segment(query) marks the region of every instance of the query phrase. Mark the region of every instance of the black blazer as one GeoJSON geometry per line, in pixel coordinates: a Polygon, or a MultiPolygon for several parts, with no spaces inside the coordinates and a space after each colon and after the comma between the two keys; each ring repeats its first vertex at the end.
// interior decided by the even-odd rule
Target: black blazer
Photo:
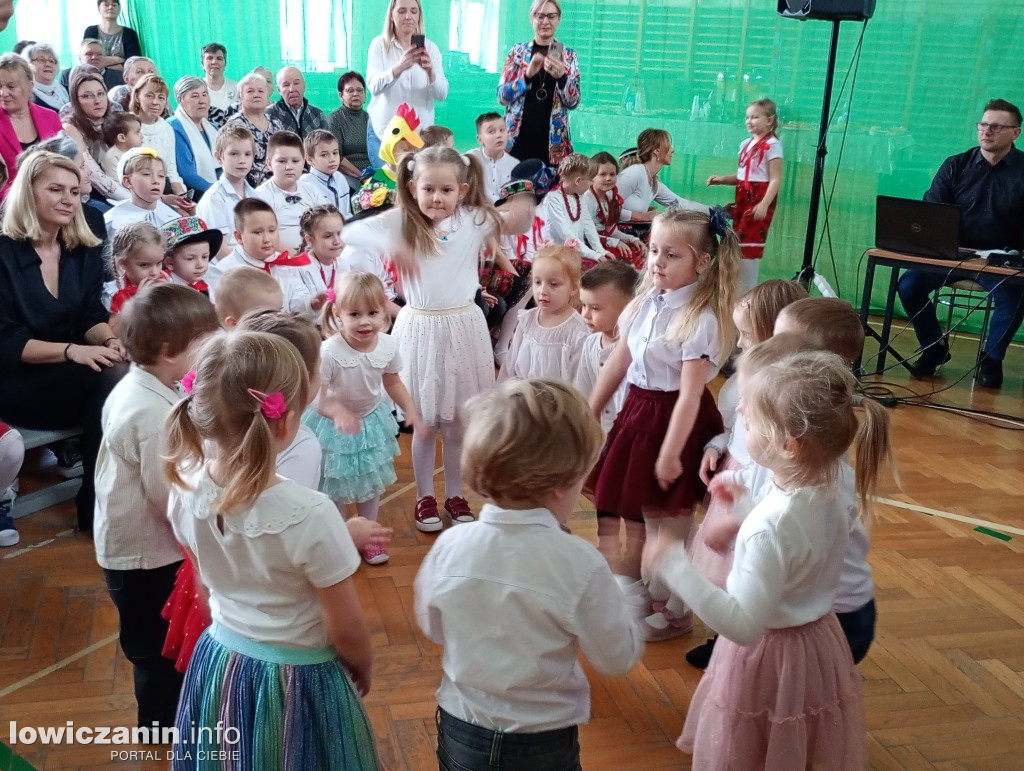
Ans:
{"type": "Polygon", "coordinates": [[[103,262],[100,247],[80,247],[74,250],[61,249],[57,299],[50,294],[43,281],[40,269],[40,259],[28,241],[17,241],[5,235],[0,235],[0,372],[11,372],[19,366],[25,345],[31,338],[48,342],[83,343],[85,332],[95,325],[110,320],[101,300],[103,281],[103,262]]]}

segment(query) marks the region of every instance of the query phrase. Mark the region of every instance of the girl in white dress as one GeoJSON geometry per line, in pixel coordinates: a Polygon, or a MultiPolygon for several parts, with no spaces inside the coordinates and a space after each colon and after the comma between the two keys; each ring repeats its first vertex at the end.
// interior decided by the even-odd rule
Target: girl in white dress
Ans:
{"type": "Polygon", "coordinates": [[[538,306],[520,314],[511,345],[498,379],[521,378],[525,379],[548,378],[574,383],[582,351],[583,343],[590,332],[575,306],[579,295],[581,263],[579,253],[569,247],[559,246],[548,246],[541,249],[534,258],[531,279],[533,295],[538,306]]]}
{"type": "MultiPolygon", "coordinates": [[[[479,286],[478,259],[486,243],[505,233],[504,221],[485,197],[480,164],[474,159],[442,145],[404,155],[398,166],[398,208],[372,218],[345,226],[345,244],[355,249],[374,249],[395,257],[407,304],[399,314],[393,331],[403,361],[401,375],[425,425],[414,431],[412,446],[414,473],[417,486],[416,527],[426,533],[443,529],[434,493],[434,474],[437,436],[441,433],[445,474],[445,508],[455,523],[474,521],[474,516],[462,494],[461,459],[463,428],[460,412],[467,399],[494,384],[492,345],[483,314],[473,301],[479,286]]],[[[522,202],[511,201],[508,215],[513,219],[522,202]]]]}
{"type": "MultiPolygon", "coordinates": [[[[324,312],[323,329],[331,334],[321,345],[320,391],[316,402],[305,414],[303,421],[316,435],[324,452],[319,490],[331,498],[342,512],[349,503],[355,503],[358,515],[376,521],[382,492],[397,479],[392,458],[400,452],[396,439],[398,428],[387,395],[403,410],[406,421],[415,428],[424,429],[408,391],[399,377],[401,359],[395,339],[381,331],[389,322],[384,288],[378,278],[367,272],[353,272],[340,275],[324,312]]],[[[374,544],[363,550],[362,557],[370,564],[380,564],[389,560],[387,552],[374,544]]]]}

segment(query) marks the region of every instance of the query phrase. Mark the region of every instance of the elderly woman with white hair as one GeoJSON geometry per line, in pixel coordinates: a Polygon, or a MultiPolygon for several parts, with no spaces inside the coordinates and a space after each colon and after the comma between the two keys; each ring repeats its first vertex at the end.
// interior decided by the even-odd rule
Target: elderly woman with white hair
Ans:
{"type": "Polygon", "coordinates": [[[210,99],[207,84],[196,76],[184,76],[174,84],[174,95],[178,105],[173,116],[167,121],[174,131],[175,139],[175,153],[178,171],[187,186],[200,194],[206,191],[217,179],[217,170],[221,167],[213,155],[218,130],[209,119],[210,99]]]}
{"type": "Polygon", "coordinates": [[[58,81],[59,63],[55,49],[48,43],[33,43],[25,48],[22,52],[22,56],[28,61],[33,77],[32,99],[35,104],[59,113],[62,107],[70,103],[70,96],[68,90],[58,81]]]}
{"type": "Polygon", "coordinates": [[[267,166],[267,154],[269,139],[272,134],[285,128],[280,122],[264,113],[269,104],[270,82],[264,75],[254,69],[238,82],[239,111],[230,117],[226,123],[241,125],[253,135],[255,147],[253,166],[246,179],[253,187],[257,187],[270,177],[270,172],[267,166]]]}
{"type": "Polygon", "coordinates": [[[147,74],[159,74],[155,64],[149,57],[140,56],[132,56],[124,62],[122,73],[125,83],[111,88],[108,92],[108,97],[111,102],[119,105],[125,110],[129,109],[131,94],[132,90],[138,81],[147,74]]]}

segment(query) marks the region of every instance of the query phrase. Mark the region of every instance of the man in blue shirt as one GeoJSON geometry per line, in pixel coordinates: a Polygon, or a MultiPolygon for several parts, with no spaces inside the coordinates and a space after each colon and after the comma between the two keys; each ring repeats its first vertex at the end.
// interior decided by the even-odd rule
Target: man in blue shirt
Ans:
{"type": "MultiPolygon", "coordinates": [[[[960,240],[962,246],[980,249],[1021,249],[1024,245],[1024,152],[1014,147],[1014,142],[1021,134],[1022,114],[1016,106],[1002,99],[993,99],[986,106],[981,120],[977,125],[979,146],[944,160],[923,200],[959,205],[960,209],[960,240]]],[[[913,366],[919,377],[931,377],[939,366],[950,359],[948,343],[943,337],[931,296],[936,289],[957,279],[933,273],[906,271],[900,278],[898,290],[905,309],[913,324],[922,352],[913,366]]],[[[999,389],[1003,381],[1002,362],[1008,346],[1024,319],[1024,289],[1001,276],[979,275],[974,280],[988,291],[994,302],[984,353],[976,374],[977,385],[999,389]]]]}

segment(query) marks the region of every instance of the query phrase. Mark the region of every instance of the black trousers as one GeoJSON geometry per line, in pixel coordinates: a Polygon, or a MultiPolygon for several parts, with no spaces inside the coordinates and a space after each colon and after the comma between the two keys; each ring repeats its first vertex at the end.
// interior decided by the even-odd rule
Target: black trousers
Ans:
{"type": "Polygon", "coordinates": [[[150,727],[155,720],[161,727],[174,727],[177,707],[184,676],[176,670],[174,661],[161,655],[169,624],[161,617],[161,611],[173,589],[177,571],[183,562],[179,561],[169,565],[149,570],[103,570],[108,591],[119,613],[120,625],[119,641],[126,658],[133,664],[138,726],[150,727]]]}
{"type": "Polygon", "coordinates": [[[71,362],[55,364],[22,365],[0,377],[0,418],[15,425],[40,430],[82,428],[81,449],[83,460],[82,486],[76,498],[78,528],[84,531],[92,531],[95,497],[94,479],[97,456],[102,437],[101,412],[107,396],[128,370],[127,364],[119,364],[96,372],[89,367],[71,362]]]}

